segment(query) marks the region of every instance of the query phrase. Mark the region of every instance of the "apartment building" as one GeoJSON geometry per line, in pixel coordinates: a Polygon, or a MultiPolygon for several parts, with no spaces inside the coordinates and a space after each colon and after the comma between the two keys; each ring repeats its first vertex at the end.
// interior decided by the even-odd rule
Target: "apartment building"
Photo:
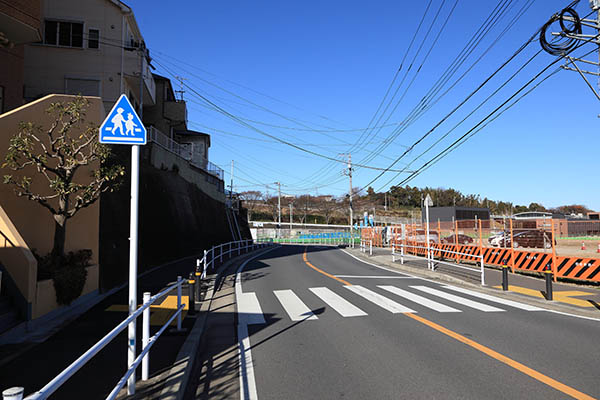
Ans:
{"type": "Polygon", "coordinates": [[[0,6],[0,114],[21,106],[24,102],[23,97],[24,75],[24,44],[41,41],[41,0],[1,0],[0,6]]]}
{"type": "Polygon", "coordinates": [[[57,94],[78,94],[101,97],[107,112],[122,92],[126,93],[134,106],[138,109],[141,99],[144,105],[155,105],[155,83],[150,68],[150,57],[132,9],[120,1],[116,0],[43,0],[41,7],[41,40],[37,43],[26,45],[24,51],[24,97],[26,101],[31,101],[52,93],[57,94]],[[140,99],[140,70],[143,74],[142,97],[140,99]]]}

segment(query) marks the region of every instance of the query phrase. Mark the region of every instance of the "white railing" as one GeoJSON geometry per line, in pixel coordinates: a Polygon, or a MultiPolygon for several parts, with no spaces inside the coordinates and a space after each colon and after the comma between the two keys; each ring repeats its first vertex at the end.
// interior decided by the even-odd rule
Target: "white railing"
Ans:
{"type": "Polygon", "coordinates": [[[189,144],[182,144],[173,140],[154,127],[147,127],[148,139],[169,151],[188,161],[195,166],[222,180],[223,180],[224,176],[223,170],[209,161],[198,151],[194,151],[194,146],[189,144]]]}
{"type": "MultiPolygon", "coordinates": [[[[25,400],[39,400],[46,399],[51,395],[107,345],[114,339],[132,322],[142,315],[143,319],[142,328],[142,351],[137,357],[117,384],[106,398],[108,400],[113,400],[128,381],[134,374],[138,366],[142,363],[142,381],[147,380],[149,375],[149,351],[160,336],[176,317],[177,319],[177,330],[181,332],[182,322],[181,314],[186,305],[182,303],[182,285],[184,281],[179,275],[176,282],[154,296],[147,292],[143,293],[143,303],[137,310],[124,320],[40,390],[28,396],[25,400]],[[175,312],[153,337],[149,337],[150,327],[150,306],[173,290],[177,290],[177,308],[175,312]]],[[[221,244],[204,251],[204,257],[197,260],[197,266],[203,265],[202,278],[206,278],[207,268],[213,266],[217,257],[222,261],[223,256],[237,251],[237,255],[241,255],[242,250],[246,251],[265,246],[271,242],[254,243],[252,239],[221,244]],[[222,250],[228,246],[228,251],[222,250]],[[215,254],[217,249],[219,254],[215,254]]],[[[22,391],[20,395],[10,397],[11,400],[22,400],[22,391]]],[[[134,389],[128,394],[134,394],[134,389]]],[[[21,390],[23,388],[11,388],[21,390]]],[[[190,307],[194,307],[193,303],[190,307]]]]}
{"type": "Polygon", "coordinates": [[[109,343],[132,322],[143,313],[143,330],[145,335],[149,332],[150,318],[149,307],[155,302],[166,295],[173,290],[177,289],[177,310],[171,317],[152,338],[143,338],[143,348],[141,352],[111,392],[106,398],[111,400],[116,398],[119,392],[126,383],[129,378],[135,371],[141,362],[143,362],[143,380],[149,379],[147,375],[150,349],[156,341],[173,320],[177,317],[177,329],[181,331],[181,313],[185,306],[181,301],[181,288],[183,281],[180,275],[176,282],[164,290],[150,298],[150,293],[144,293],[144,303],[133,313],[105,336],[46,385],[42,389],[26,398],[26,400],[41,399],[46,399],[52,394],[109,343]]]}
{"type": "Polygon", "coordinates": [[[392,244],[392,261],[395,262],[397,253],[396,250],[399,246],[400,250],[400,258],[401,264],[404,264],[404,257],[411,257],[419,259],[423,259],[422,256],[407,254],[404,248],[411,249],[419,249],[424,250],[427,254],[426,258],[428,265],[428,269],[434,270],[433,262],[467,270],[480,272],[481,280],[481,285],[485,286],[485,275],[484,256],[465,253],[423,246],[402,244],[392,244]],[[479,269],[448,262],[435,258],[435,253],[436,251],[442,254],[452,254],[479,259],[480,268],[479,269]]]}

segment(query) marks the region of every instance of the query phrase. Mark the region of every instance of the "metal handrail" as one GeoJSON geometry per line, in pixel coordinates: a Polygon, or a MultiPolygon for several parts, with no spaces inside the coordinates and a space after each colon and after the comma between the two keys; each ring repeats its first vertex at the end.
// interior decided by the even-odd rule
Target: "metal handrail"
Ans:
{"type": "MultiPolygon", "coordinates": [[[[87,351],[41,389],[33,394],[27,397],[26,400],[32,400],[45,399],[53,393],[81,368],[92,358],[109,343],[132,322],[158,299],[162,297],[174,289],[180,287],[183,283],[182,277],[178,277],[178,281],[174,284],[155,295],[150,298],[149,301],[143,304],[127,318],[114,328],[87,351]]],[[[131,375],[130,371],[134,370],[137,366],[135,363],[129,367],[126,376],[131,375]]],[[[173,317],[180,316],[180,310],[173,317]]],[[[180,298],[178,302],[180,305],[180,298]]]]}
{"type": "Polygon", "coordinates": [[[405,248],[418,249],[424,249],[429,253],[426,255],[428,263],[428,268],[434,269],[432,264],[429,268],[429,265],[434,260],[439,263],[462,269],[467,269],[472,271],[477,269],[454,264],[437,259],[436,261],[434,252],[438,251],[440,252],[466,256],[479,259],[480,265],[481,285],[485,286],[485,275],[484,256],[483,254],[477,255],[441,249],[436,247],[430,247],[398,243],[392,244],[392,261],[395,262],[395,251],[396,247],[400,247],[401,253],[400,252],[401,264],[405,264],[403,258],[407,256],[421,258],[420,256],[416,255],[405,254],[404,250],[405,248]]]}

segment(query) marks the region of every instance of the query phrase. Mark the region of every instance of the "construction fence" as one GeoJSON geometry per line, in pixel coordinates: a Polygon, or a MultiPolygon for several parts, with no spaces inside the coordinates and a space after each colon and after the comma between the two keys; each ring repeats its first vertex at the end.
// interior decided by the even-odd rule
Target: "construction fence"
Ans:
{"type": "MultiPolygon", "coordinates": [[[[549,270],[553,272],[554,279],[563,278],[595,282],[600,282],[600,245],[596,246],[600,240],[577,243],[571,239],[558,236],[559,229],[557,221],[551,219],[543,220],[476,220],[441,221],[429,222],[429,248],[433,257],[449,261],[473,263],[480,261],[482,254],[485,265],[500,266],[507,265],[512,271],[516,270],[541,273],[549,270]]],[[[362,228],[361,238],[375,247],[403,247],[406,253],[427,257],[427,223],[414,223],[383,227],[362,228]]]]}

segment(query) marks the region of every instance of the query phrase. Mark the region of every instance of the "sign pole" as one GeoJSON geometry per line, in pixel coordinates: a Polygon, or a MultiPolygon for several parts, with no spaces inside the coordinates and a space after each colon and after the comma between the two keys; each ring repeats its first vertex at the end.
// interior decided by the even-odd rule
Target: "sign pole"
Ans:
{"type": "MultiPolygon", "coordinates": [[[[137,307],[137,277],[138,239],[138,208],[139,186],[139,145],[133,145],[131,148],[131,178],[130,231],[130,246],[129,269],[129,315],[134,313],[137,307]]],[[[136,357],[136,321],[134,320],[128,325],[128,367],[132,365],[136,357]]],[[[135,394],[135,373],[129,377],[127,384],[127,390],[129,394],[135,394]]]]}

